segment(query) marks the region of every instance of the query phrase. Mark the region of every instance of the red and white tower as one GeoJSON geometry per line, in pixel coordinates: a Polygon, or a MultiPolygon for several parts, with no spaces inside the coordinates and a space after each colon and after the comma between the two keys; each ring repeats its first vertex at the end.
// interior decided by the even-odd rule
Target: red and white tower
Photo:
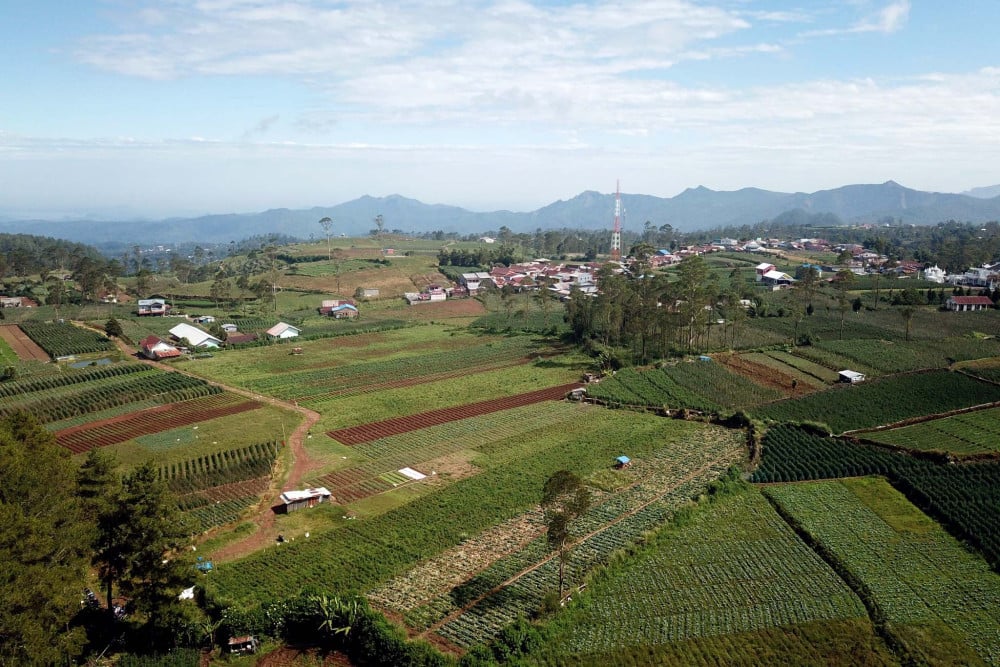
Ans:
{"type": "Polygon", "coordinates": [[[611,260],[617,262],[621,260],[621,209],[620,182],[616,181],[616,190],[615,207],[614,224],[611,241],[611,260]]]}

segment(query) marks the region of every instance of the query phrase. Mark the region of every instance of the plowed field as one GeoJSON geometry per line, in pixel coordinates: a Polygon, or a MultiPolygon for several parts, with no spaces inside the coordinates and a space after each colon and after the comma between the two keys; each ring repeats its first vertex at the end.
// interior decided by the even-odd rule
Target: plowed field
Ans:
{"type": "Polygon", "coordinates": [[[98,422],[89,423],[56,432],[55,436],[58,443],[76,454],[95,448],[112,445],[138,437],[262,407],[263,403],[247,400],[235,394],[224,393],[206,397],[160,406],[98,422]]]}
{"type": "Polygon", "coordinates": [[[547,400],[559,400],[565,397],[568,392],[581,385],[573,383],[506,397],[435,410],[331,431],[326,434],[346,445],[355,445],[436,425],[523,406],[547,400]]]}
{"type": "Polygon", "coordinates": [[[16,325],[5,325],[0,327],[0,335],[9,345],[18,357],[23,360],[32,360],[49,361],[49,355],[39,346],[33,341],[16,325]]]}

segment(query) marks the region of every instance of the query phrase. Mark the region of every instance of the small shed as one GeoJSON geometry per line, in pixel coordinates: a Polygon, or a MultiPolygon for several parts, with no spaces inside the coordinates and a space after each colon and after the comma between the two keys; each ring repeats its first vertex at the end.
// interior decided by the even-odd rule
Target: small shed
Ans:
{"type": "Polygon", "coordinates": [[[838,372],[840,382],[851,383],[856,383],[863,382],[866,376],[862,373],[845,369],[838,372]]]}
{"type": "Polygon", "coordinates": [[[321,503],[329,501],[332,496],[329,490],[324,487],[318,487],[316,488],[308,488],[304,490],[296,490],[283,492],[280,496],[282,502],[286,513],[306,508],[312,508],[321,503]]]}
{"type": "Polygon", "coordinates": [[[229,653],[236,654],[254,654],[259,646],[258,640],[252,635],[245,636],[233,637],[228,640],[227,647],[229,653]]]}
{"type": "Polygon", "coordinates": [[[615,458],[615,469],[623,469],[631,466],[632,462],[628,456],[623,455],[615,458]]]}

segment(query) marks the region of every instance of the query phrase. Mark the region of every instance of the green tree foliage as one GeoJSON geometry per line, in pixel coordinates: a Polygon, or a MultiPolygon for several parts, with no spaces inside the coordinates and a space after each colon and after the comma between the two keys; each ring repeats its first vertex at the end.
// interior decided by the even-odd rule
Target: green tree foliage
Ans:
{"type": "Polygon", "coordinates": [[[105,324],[105,332],[108,337],[122,337],[124,333],[120,322],[116,318],[112,317],[105,324]]]}
{"type": "Polygon", "coordinates": [[[0,560],[3,566],[0,584],[0,664],[20,665],[61,663],[78,655],[84,642],[83,630],[69,627],[69,622],[78,609],[87,560],[86,530],[74,495],[76,484],[73,465],[67,451],[59,447],[52,436],[26,413],[17,413],[0,420],[0,560]]]}
{"type": "Polygon", "coordinates": [[[571,530],[575,521],[590,507],[591,500],[590,493],[578,475],[568,470],[561,470],[554,473],[546,482],[543,488],[541,503],[544,513],[547,531],[546,537],[549,548],[557,552],[559,560],[559,595],[561,599],[564,589],[564,568],[570,557],[570,548],[571,530]]]}
{"type": "Polygon", "coordinates": [[[134,604],[135,609],[144,614],[153,641],[170,645],[170,632],[178,625],[190,622],[177,596],[193,580],[195,569],[185,549],[189,541],[189,535],[175,501],[151,464],[147,463],[125,476],[102,508],[98,517],[96,546],[93,561],[104,584],[110,610],[116,583],[122,594],[134,604]]]}

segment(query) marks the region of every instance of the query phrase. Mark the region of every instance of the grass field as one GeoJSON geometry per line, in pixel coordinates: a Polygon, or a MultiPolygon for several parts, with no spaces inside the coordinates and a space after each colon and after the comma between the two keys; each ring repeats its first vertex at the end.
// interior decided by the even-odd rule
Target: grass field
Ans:
{"type": "Polygon", "coordinates": [[[961,414],[885,431],[865,433],[864,437],[870,440],[915,450],[947,452],[959,455],[993,454],[1000,452],[1000,407],[961,414]]]}
{"type": "MultiPolygon", "coordinates": [[[[841,640],[848,629],[879,657],[873,664],[892,663],[872,634],[863,603],[822,559],[804,544],[755,489],[746,489],[695,509],[689,521],[659,533],[630,558],[602,571],[564,612],[555,617],[547,629],[546,647],[535,657],[540,664],[600,664],[613,664],[617,655],[644,654],[685,656],[686,664],[750,664],[758,650],[751,634],[820,621],[828,622],[825,641],[841,640]],[[699,655],[696,649],[710,644],[725,649],[725,654],[699,655]],[[716,639],[726,635],[751,638],[749,649],[739,642],[716,639]]],[[[782,649],[789,654],[775,656],[783,665],[814,661],[810,645],[798,638],[786,641],[782,649]]]]}
{"type": "Polygon", "coordinates": [[[1000,622],[996,606],[1000,596],[1000,578],[979,558],[966,549],[882,479],[866,478],[766,488],[768,494],[867,588],[876,607],[889,623],[889,632],[896,632],[919,664],[940,664],[943,657],[950,664],[967,664],[968,646],[987,664],[1000,664],[1000,622]]]}

